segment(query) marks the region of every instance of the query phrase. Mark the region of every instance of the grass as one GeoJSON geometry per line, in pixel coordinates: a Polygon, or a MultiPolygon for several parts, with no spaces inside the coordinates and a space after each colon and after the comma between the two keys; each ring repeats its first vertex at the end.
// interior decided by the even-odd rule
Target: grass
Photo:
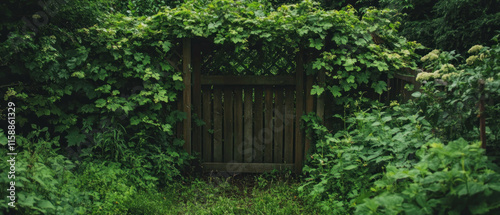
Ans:
{"type": "Polygon", "coordinates": [[[129,214],[222,214],[304,214],[307,210],[302,201],[298,196],[297,189],[300,183],[286,174],[265,174],[261,175],[249,174],[243,174],[228,176],[214,176],[213,174],[194,178],[189,183],[185,182],[181,182],[173,184],[161,191],[152,194],[148,193],[140,192],[134,200],[129,203],[129,214]]]}

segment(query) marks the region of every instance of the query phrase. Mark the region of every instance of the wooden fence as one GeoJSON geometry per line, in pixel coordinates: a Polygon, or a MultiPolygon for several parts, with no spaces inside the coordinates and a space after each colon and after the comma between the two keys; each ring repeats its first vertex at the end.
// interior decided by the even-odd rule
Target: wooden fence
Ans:
{"type": "MultiPolygon", "coordinates": [[[[263,172],[275,169],[291,169],[297,173],[301,173],[304,157],[310,148],[311,142],[305,135],[301,127],[301,115],[314,111],[324,120],[324,95],[317,97],[310,94],[313,84],[323,85],[325,78],[325,71],[320,71],[317,76],[305,76],[304,71],[303,52],[299,51],[295,58],[295,71],[291,71],[292,75],[268,76],[224,76],[218,75],[208,76],[201,73],[203,60],[201,46],[197,41],[193,47],[191,39],[184,39],[182,53],[182,69],[185,88],[179,107],[187,116],[185,120],[178,125],[178,135],[185,140],[184,149],[189,153],[195,153],[201,156],[203,171],[252,172],[263,172]]],[[[388,100],[407,100],[412,92],[403,87],[407,84],[414,84],[418,90],[419,85],[415,80],[416,71],[404,71],[408,76],[398,75],[392,79],[387,80],[389,90],[384,98],[388,100]]]]}
{"type": "Polygon", "coordinates": [[[309,93],[315,80],[324,80],[324,74],[317,77],[304,76],[303,56],[301,51],[295,58],[296,64],[295,75],[281,76],[201,76],[201,69],[202,56],[199,45],[191,46],[191,39],[183,39],[183,78],[185,86],[182,101],[182,110],[188,115],[182,124],[182,137],[185,141],[184,149],[190,153],[195,152],[199,154],[203,161],[202,165],[205,171],[250,172],[261,172],[285,168],[301,172],[304,156],[310,147],[310,141],[306,139],[303,131],[300,126],[300,119],[303,114],[315,110],[321,118],[324,112],[323,100],[314,98],[309,93]],[[197,121],[202,120],[204,125],[200,126],[193,124],[193,116],[197,116],[197,121]]]}

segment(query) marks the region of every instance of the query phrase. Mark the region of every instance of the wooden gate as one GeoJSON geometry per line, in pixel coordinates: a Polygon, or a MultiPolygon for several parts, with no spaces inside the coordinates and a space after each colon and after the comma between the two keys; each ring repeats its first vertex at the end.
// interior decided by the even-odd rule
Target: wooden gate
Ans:
{"type": "MultiPolygon", "coordinates": [[[[201,157],[204,171],[251,172],[263,172],[275,169],[290,169],[300,173],[305,153],[309,148],[310,144],[300,126],[300,118],[306,112],[313,111],[315,100],[309,93],[313,83],[313,77],[305,77],[301,52],[296,57],[296,68],[295,75],[281,76],[201,76],[201,55],[198,46],[191,47],[190,39],[183,39],[183,75],[185,87],[183,94],[182,110],[187,113],[187,117],[182,126],[182,134],[185,141],[184,149],[190,153],[197,152],[201,157]],[[201,123],[205,125],[196,125],[201,123]]],[[[316,111],[322,118],[323,112],[323,103],[322,99],[317,99],[316,111]]]]}

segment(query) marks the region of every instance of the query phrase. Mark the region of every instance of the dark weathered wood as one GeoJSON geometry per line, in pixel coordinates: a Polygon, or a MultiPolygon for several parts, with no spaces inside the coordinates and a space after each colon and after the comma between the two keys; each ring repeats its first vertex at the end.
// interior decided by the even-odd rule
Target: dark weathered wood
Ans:
{"type": "Polygon", "coordinates": [[[479,79],[479,90],[480,94],[479,109],[480,127],[479,125],[480,133],[481,148],[486,149],[486,129],[485,123],[486,125],[485,119],[486,121],[485,114],[485,97],[484,93],[485,81],[481,79],[480,81],[479,79]]]}
{"type": "Polygon", "coordinates": [[[274,132],[274,151],[273,162],[276,163],[282,163],[283,161],[283,142],[284,124],[283,122],[285,114],[283,96],[284,98],[284,88],[282,87],[276,87],[275,92],[275,97],[274,120],[273,128],[274,132]]]}
{"type": "MultiPolygon", "coordinates": [[[[202,63],[200,46],[196,43],[193,47],[192,59],[193,77],[193,96],[192,94],[193,102],[193,111],[200,120],[202,115],[201,96],[202,98],[201,91],[201,63],[202,63]]],[[[203,128],[197,125],[194,125],[193,129],[192,140],[192,147],[194,152],[201,153],[202,143],[202,135],[200,135],[203,128]]]]}
{"type": "MultiPolygon", "coordinates": [[[[183,130],[184,126],[183,125],[183,121],[179,121],[181,122],[177,122],[176,127],[177,134],[177,138],[182,139],[183,139],[183,130]]],[[[179,97],[177,103],[177,109],[178,111],[182,111],[184,110],[183,107],[184,104],[183,103],[182,97],[179,97]]]]}
{"type": "Polygon", "coordinates": [[[272,163],[273,159],[272,157],[273,155],[273,88],[270,86],[266,86],[265,89],[265,104],[264,117],[265,115],[264,124],[264,145],[265,143],[264,152],[264,162],[267,163],[272,163]]]}
{"type": "Polygon", "coordinates": [[[302,51],[298,52],[296,58],[296,105],[295,134],[295,171],[300,174],[302,170],[303,160],[304,155],[303,140],[303,133],[301,129],[300,130],[301,119],[304,109],[304,69],[302,51]]]}
{"type": "Polygon", "coordinates": [[[214,159],[213,157],[214,162],[222,162],[222,154],[223,156],[222,149],[223,149],[222,144],[222,129],[223,131],[222,124],[223,117],[222,112],[222,92],[220,88],[215,88],[214,91],[214,128],[213,133],[214,131],[214,147],[213,145],[214,155],[213,153],[214,159]]]}
{"type": "Polygon", "coordinates": [[[236,172],[240,173],[244,172],[245,173],[256,173],[269,172],[275,169],[279,170],[283,170],[288,169],[294,170],[294,164],[288,164],[266,163],[202,163],[204,171],[212,171],[214,170],[222,172],[232,172],[236,173],[236,172]]]}
{"type": "Polygon", "coordinates": [[[244,92],[244,151],[243,149],[244,157],[244,163],[248,163],[252,162],[253,150],[252,151],[253,139],[254,135],[253,134],[253,107],[252,109],[253,101],[253,88],[249,87],[245,87],[244,92]]]}
{"type": "Polygon", "coordinates": [[[262,158],[263,154],[264,144],[263,139],[264,141],[263,120],[263,91],[262,87],[255,87],[255,110],[254,115],[255,113],[254,122],[254,144],[253,149],[255,157],[253,158],[253,162],[259,163],[262,162],[262,158]]]}
{"type": "Polygon", "coordinates": [[[239,88],[234,90],[234,148],[235,146],[234,153],[234,158],[235,162],[243,162],[243,116],[244,118],[243,112],[242,91],[242,90],[243,89],[239,88]]]}
{"type": "MultiPolygon", "coordinates": [[[[317,99],[317,105],[316,112],[319,118],[324,121],[324,112],[325,100],[324,102],[326,92],[323,92],[317,99]]],[[[325,70],[323,69],[319,71],[318,76],[318,83],[320,87],[325,87],[325,70]]]]}
{"type": "Polygon", "coordinates": [[[188,38],[183,39],[183,40],[183,81],[185,87],[183,93],[183,110],[186,114],[186,118],[183,123],[184,128],[183,128],[184,148],[191,155],[191,127],[192,129],[191,122],[191,92],[192,88],[191,87],[191,40],[188,38]]]}
{"type": "MultiPolygon", "coordinates": [[[[307,114],[313,111],[314,107],[314,98],[312,94],[311,96],[311,92],[313,83],[313,78],[312,76],[308,76],[306,77],[305,96],[305,113],[307,114]]],[[[307,153],[310,148],[311,142],[311,141],[310,137],[307,136],[305,137],[304,154],[307,153]]]]}
{"type": "Polygon", "coordinates": [[[201,85],[226,85],[224,86],[231,85],[295,85],[295,77],[291,76],[202,76],[201,81],[201,85]]]}
{"type": "Polygon", "coordinates": [[[210,133],[210,129],[213,129],[211,120],[212,114],[212,102],[211,104],[212,98],[212,92],[210,88],[211,87],[206,86],[202,88],[203,98],[203,122],[204,120],[205,124],[203,127],[203,161],[207,162],[211,162],[212,160],[212,134],[210,133]]]}
{"type": "Polygon", "coordinates": [[[233,121],[234,123],[233,116],[233,95],[232,88],[228,87],[225,87],[224,90],[224,121],[223,119],[224,127],[224,162],[228,162],[233,161],[233,125],[234,127],[233,121]]]}
{"type": "Polygon", "coordinates": [[[285,162],[288,163],[293,163],[293,149],[294,145],[293,141],[294,137],[294,121],[295,117],[294,112],[294,89],[291,87],[286,87],[285,90],[285,116],[284,121],[285,119],[284,141],[284,154],[285,162]]]}
{"type": "Polygon", "coordinates": [[[398,74],[394,74],[394,77],[397,79],[406,81],[413,84],[417,82],[415,79],[415,76],[409,76],[398,74]]]}

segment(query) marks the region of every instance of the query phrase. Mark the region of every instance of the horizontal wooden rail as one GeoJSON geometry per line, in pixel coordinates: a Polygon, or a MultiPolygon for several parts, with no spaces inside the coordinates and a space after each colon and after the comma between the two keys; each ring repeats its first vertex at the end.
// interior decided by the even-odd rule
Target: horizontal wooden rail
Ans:
{"type": "Polygon", "coordinates": [[[394,76],[395,78],[403,80],[411,83],[415,83],[416,82],[415,77],[415,76],[408,75],[407,77],[407,75],[395,74],[394,76]]]}
{"type": "Polygon", "coordinates": [[[235,172],[256,173],[269,172],[275,169],[280,170],[289,169],[293,171],[294,169],[294,164],[266,163],[201,163],[205,171],[211,171],[213,170],[227,172],[235,172]]]}
{"type": "Polygon", "coordinates": [[[201,85],[295,85],[295,76],[201,76],[201,85]]]}

